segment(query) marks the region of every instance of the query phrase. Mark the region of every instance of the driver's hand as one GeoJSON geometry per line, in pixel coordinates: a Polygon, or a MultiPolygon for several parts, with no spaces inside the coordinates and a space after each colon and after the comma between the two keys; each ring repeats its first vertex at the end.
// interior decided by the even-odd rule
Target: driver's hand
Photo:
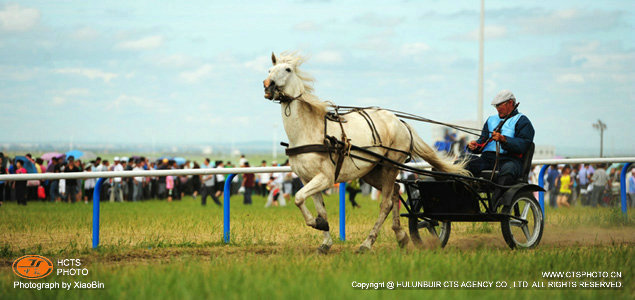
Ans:
{"type": "Polygon", "coordinates": [[[492,134],[492,139],[499,142],[504,143],[506,142],[506,137],[501,134],[500,132],[494,131],[492,134]]]}
{"type": "Polygon", "coordinates": [[[478,145],[476,141],[470,141],[468,145],[468,147],[470,150],[474,150],[476,149],[478,145]]]}

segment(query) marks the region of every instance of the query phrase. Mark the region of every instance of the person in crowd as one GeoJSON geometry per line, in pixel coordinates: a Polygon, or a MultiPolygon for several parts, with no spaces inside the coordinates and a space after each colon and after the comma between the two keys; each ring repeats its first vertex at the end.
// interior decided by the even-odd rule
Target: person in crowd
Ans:
{"type": "MultiPolygon", "coordinates": [[[[258,186],[259,194],[264,197],[266,197],[267,196],[269,192],[268,187],[271,173],[258,173],[259,183],[259,188],[258,186]]],[[[267,167],[267,163],[266,160],[262,160],[261,163],[261,167],[267,167]]]]}
{"type": "MultiPolygon", "coordinates": [[[[0,152],[0,175],[4,175],[8,174],[7,170],[5,166],[5,158],[4,153],[0,152]]],[[[0,208],[5,200],[5,181],[0,180],[0,208]]]]}
{"type": "MultiPolygon", "coordinates": [[[[481,155],[468,161],[466,169],[470,171],[474,176],[478,176],[482,170],[492,170],[496,165],[499,172],[497,178],[495,179],[498,184],[505,185],[513,184],[516,180],[522,176],[522,168],[523,156],[529,148],[533,141],[535,132],[531,122],[526,116],[519,112],[516,106],[516,99],[513,93],[508,90],[503,90],[496,95],[491,103],[497,110],[497,114],[490,116],[484,124],[480,137],[475,141],[470,141],[468,147],[473,153],[481,155]],[[507,120],[498,131],[494,131],[506,118],[507,120]],[[497,155],[497,145],[499,145],[499,155],[497,155]]],[[[497,189],[492,198],[497,199],[501,194],[502,190],[497,189]]]]}
{"type": "MultiPolygon", "coordinates": [[[[246,205],[251,205],[252,203],[252,197],[251,197],[254,189],[255,183],[255,174],[253,173],[244,173],[243,176],[242,186],[244,189],[243,199],[243,203],[246,205]]],[[[247,161],[246,161],[242,163],[242,167],[249,168],[250,166],[249,162],[247,161]]]]}
{"type": "MultiPolygon", "coordinates": [[[[97,178],[86,178],[84,181],[84,203],[88,203],[89,201],[93,199],[94,188],[95,188],[97,178]]],[[[96,161],[92,161],[84,168],[84,172],[93,172],[96,168],[96,161]]]]}
{"type": "Polygon", "coordinates": [[[350,201],[353,208],[361,208],[361,207],[355,200],[356,195],[360,192],[361,192],[360,186],[359,179],[354,179],[356,180],[349,181],[346,185],[346,190],[349,194],[349,201],[350,201]]]}
{"type": "MultiPolygon", "coordinates": [[[[159,176],[157,179],[157,194],[158,198],[162,200],[163,199],[167,197],[166,178],[166,176],[159,176]]],[[[166,170],[170,167],[168,167],[169,159],[165,158],[160,161],[160,162],[157,166],[157,170],[166,170]]]]}
{"type": "Polygon", "coordinates": [[[589,179],[590,177],[588,171],[588,166],[581,164],[579,170],[577,174],[577,179],[580,191],[580,203],[584,206],[590,205],[589,204],[588,195],[587,191],[589,183],[589,179]]]}
{"type": "MultiPolygon", "coordinates": [[[[270,175],[267,189],[270,191],[267,197],[267,201],[264,207],[277,206],[286,206],[286,200],[282,194],[282,188],[284,173],[279,172],[277,173],[273,173],[270,175]]],[[[272,161],[271,166],[274,167],[278,166],[278,163],[276,161],[272,161]]]]}
{"type": "MultiPolygon", "coordinates": [[[[26,195],[27,201],[32,201],[37,200],[37,191],[40,184],[40,180],[28,180],[27,183],[26,195]]],[[[24,161],[24,165],[26,169],[26,164],[29,164],[35,167],[35,171],[39,173],[35,162],[30,153],[28,153],[24,156],[26,157],[28,161],[24,161]]]]}
{"type": "MultiPolygon", "coordinates": [[[[215,186],[216,182],[216,178],[215,174],[210,174],[206,175],[203,175],[202,178],[203,185],[201,189],[201,205],[205,206],[208,194],[216,204],[220,206],[221,204],[219,200],[214,193],[216,193],[215,186]]],[[[211,162],[209,158],[206,158],[201,168],[205,169],[209,169],[213,168],[210,162],[211,162]]]]}
{"type": "Polygon", "coordinates": [[[579,193],[579,185],[577,177],[577,175],[579,171],[580,166],[576,163],[571,169],[570,176],[572,184],[571,191],[571,196],[569,199],[569,203],[571,206],[575,206],[577,202],[577,200],[579,193]]]}
{"type": "MultiPolygon", "coordinates": [[[[290,199],[293,189],[293,172],[288,172],[284,173],[281,173],[281,177],[282,181],[281,185],[282,191],[282,196],[286,202],[290,201],[290,199]]],[[[288,166],[290,165],[288,159],[284,164],[284,166],[288,166]]]]}
{"type": "MultiPolygon", "coordinates": [[[[125,183],[124,194],[124,199],[130,201],[132,201],[133,196],[134,192],[134,181],[133,177],[126,177],[121,180],[125,183]]],[[[123,163],[122,166],[123,166],[125,171],[131,171],[133,170],[135,166],[134,162],[134,158],[130,157],[131,158],[126,157],[122,158],[123,163]]]]}
{"type": "MultiPolygon", "coordinates": [[[[224,191],[225,179],[225,175],[221,174],[216,174],[216,180],[215,187],[216,189],[215,194],[216,198],[220,199],[223,195],[224,191]]],[[[217,162],[216,160],[216,168],[220,169],[224,168],[224,164],[222,160],[218,160],[217,162]]]]}
{"type": "Polygon", "coordinates": [[[606,187],[610,185],[610,179],[605,169],[604,164],[598,164],[596,170],[595,168],[594,173],[590,180],[593,186],[592,190],[591,199],[591,206],[596,207],[600,203],[606,187]]]}
{"type": "Polygon", "coordinates": [[[551,207],[557,207],[557,198],[558,192],[557,179],[560,175],[557,165],[551,165],[548,170],[547,175],[547,182],[549,186],[548,189],[549,203],[551,207]]]}
{"type": "Polygon", "coordinates": [[[562,168],[562,174],[556,179],[556,183],[555,185],[560,187],[559,192],[557,198],[557,207],[570,207],[569,200],[572,194],[572,188],[573,184],[570,173],[571,173],[571,168],[567,165],[562,168]]]}
{"type": "Polygon", "coordinates": [[[246,162],[247,164],[248,162],[244,154],[241,154],[239,161],[239,167],[244,167],[246,162]]]}
{"type": "MultiPolygon", "coordinates": [[[[27,205],[26,194],[26,181],[23,180],[13,181],[13,187],[15,191],[16,198],[18,205],[27,205]]],[[[15,174],[26,174],[27,170],[23,167],[24,163],[23,160],[20,159],[15,161],[15,174]]]]}
{"type": "MultiPolygon", "coordinates": [[[[192,196],[195,201],[197,198],[202,187],[201,179],[201,175],[192,175],[191,179],[192,191],[192,196]]],[[[202,167],[195,161],[194,160],[192,169],[199,169],[202,167]]]]}
{"type": "MultiPolygon", "coordinates": [[[[133,177],[133,192],[132,201],[139,201],[142,199],[143,193],[144,179],[146,179],[142,176],[136,176],[138,177],[133,177]]],[[[136,171],[139,172],[144,171],[143,164],[144,163],[140,160],[136,160],[135,162],[134,160],[135,166],[132,171],[136,171]]]]}
{"type": "MultiPolygon", "coordinates": [[[[113,183],[112,188],[111,186],[110,202],[123,202],[122,178],[123,177],[114,177],[112,181],[113,183]]],[[[120,162],[120,158],[118,157],[113,158],[114,164],[111,171],[118,172],[124,171],[124,169],[120,162]]]]}
{"type": "MultiPolygon", "coordinates": [[[[76,203],[79,192],[78,188],[77,179],[65,179],[65,188],[67,200],[70,203],[76,203]]],[[[64,169],[64,173],[68,173],[81,172],[77,165],[73,156],[69,156],[67,159],[67,163],[64,169]]]]}

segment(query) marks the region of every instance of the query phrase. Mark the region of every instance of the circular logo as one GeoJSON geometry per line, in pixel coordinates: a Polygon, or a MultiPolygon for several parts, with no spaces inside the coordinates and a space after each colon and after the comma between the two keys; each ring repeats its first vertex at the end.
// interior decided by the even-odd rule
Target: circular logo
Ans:
{"type": "Polygon", "coordinates": [[[38,279],[43,278],[47,276],[52,273],[53,269],[53,265],[51,261],[47,258],[42,256],[36,255],[27,255],[19,258],[15,260],[12,266],[15,274],[23,278],[28,279],[38,279]]]}

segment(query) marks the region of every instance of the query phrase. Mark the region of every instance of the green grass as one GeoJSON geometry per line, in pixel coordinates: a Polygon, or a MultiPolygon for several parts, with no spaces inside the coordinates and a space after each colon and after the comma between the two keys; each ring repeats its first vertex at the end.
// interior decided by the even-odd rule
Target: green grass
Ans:
{"type": "Polygon", "coordinates": [[[544,239],[537,249],[529,251],[511,251],[505,245],[498,224],[453,223],[451,239],[445,249],[419,250],[412,247],[398,249],[388,216],[372,252],[363,255],[355,254],[356,247],[364,240],[377,216],[378,203],[365,197],[360,198],[361,209],[353,210],[347,202],[347,242],[338,241],[338,201],[335,195],[325,198],[334,245],[329,255],[318,255],[315,250],[321,240],[321,233],[307,227],[295,205],[265,209],[263,197],[255,197],[255,205],[245,207],[240,196],[231,199],[231,244],[222,243],[222,208],[210,203],[205,207],[188,197],[171,203],[155,200],[136,203],[101,203],[101,243],[98,250],[91,249],[92,204],[30,203],[26,208],[5,202],[0,211],[0,299],[48,298],[81,299],[88,297],[108,299],[147,298],[171,299],[226,298],[419,298],[428,296],[447,298],[524,298],[547,297],[556,299],[591,298],[632,299],[635,289],[632,278],[635,233],[632,217],[625,219],[617,209],[547,209],[544,239]],[[511,285],[513,281],[549,281],[540,275],[546,271],[620,271],[623,288],[614,290],[592,289],[443,289],[362,290],[351,288],[351,282],[416,281],[504,281],[511,285]],[[95,280],[105,283],[104,290],[22,290],[13,288],[13,282],[20,280],[11,270],[13,260],[24,254],[39,254],[53,259],[80,258],[90,274],[85,278],[53,275],[33,282],[78,281],[88,282],[95,280]]]}

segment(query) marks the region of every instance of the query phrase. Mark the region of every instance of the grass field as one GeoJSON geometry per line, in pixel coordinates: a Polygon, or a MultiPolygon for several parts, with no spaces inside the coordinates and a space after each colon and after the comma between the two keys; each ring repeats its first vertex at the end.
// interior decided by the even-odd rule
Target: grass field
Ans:
{"type": "MultiPolygon", "coordinates": [[[[336,241],[328,255],[321,255],[315,250],[321,240],[321,233],[305,226],[299,211],[294,205],[264,209],[264,198],[256,197],[254,206],[242,206],[242,196],[232,197],[231,244],[222,243],[222,209],[212,203],[204,207],[190,197],[170,203],[156,200],[133,203],[103,203],[101,207],[101,245],[98,250],[91,249],[92,205],[34,202],[23,208],[8,202],[0,208],[0,299],[46,298],[81,299],[86,298],[125,299],[132,298],[187,299],[210,298],[393,298],[398,297],[417,298],[429,296],[448,298],[550,297],[555,299],[590,298],[632,299],[635,295],[635,286],[632,279],[635,236],[633,217],[625,219],[618,210],[605,208],[595,209],[583,208],[547,210],[545,230],[540,247],[530,251],[513,251],[508,249],[501,235],[499,225],[494,223],[454,223],[448,247],[441,249],[415,249],[411,244],[405,249],[398,248],[388,221],[384,226],[372,252],[360,255],[354,252],[368,233],[377,215],[379,203],[361,196],[362,209],[353,209],[347,204],[347,242],[336,241]],[[104,289],[39,290],[14,288],[14,282],[30,282],[15,276],[10,267],[16,258],[28,254],[44,255],[54,261],[61,259],[81,259],[82,267],[89,270],[88,276],[64,276],[54,274],[34,282],[98,281],[104,284],[104,289]],[[434,288],[361,290],[352,286],[353,282],[389,282],[437,281],[441,284],[464,283],[470,281],[491,281],[493,285],[506,283],[507,288],[434,288]],[[587,271],[620,272],[619,278],[577,278],[555,279],[543,278],[542,271],[587,271]],[[623,286],[619,289],[579,288],[580,282],[618,281],[623,286]],[[577,288],[548,288],[547,284],[554,281],[578,283],[577,288]],[[512,288],[515,281],[517,285],[527,282],[528,288],[512,288]],[[533,282],[545,284],[546,288],[531,288],[533,282]]],[[[333,238],[337,240],[339,225],[337,196],[328,196],[326,201],[333,238]]]]}

